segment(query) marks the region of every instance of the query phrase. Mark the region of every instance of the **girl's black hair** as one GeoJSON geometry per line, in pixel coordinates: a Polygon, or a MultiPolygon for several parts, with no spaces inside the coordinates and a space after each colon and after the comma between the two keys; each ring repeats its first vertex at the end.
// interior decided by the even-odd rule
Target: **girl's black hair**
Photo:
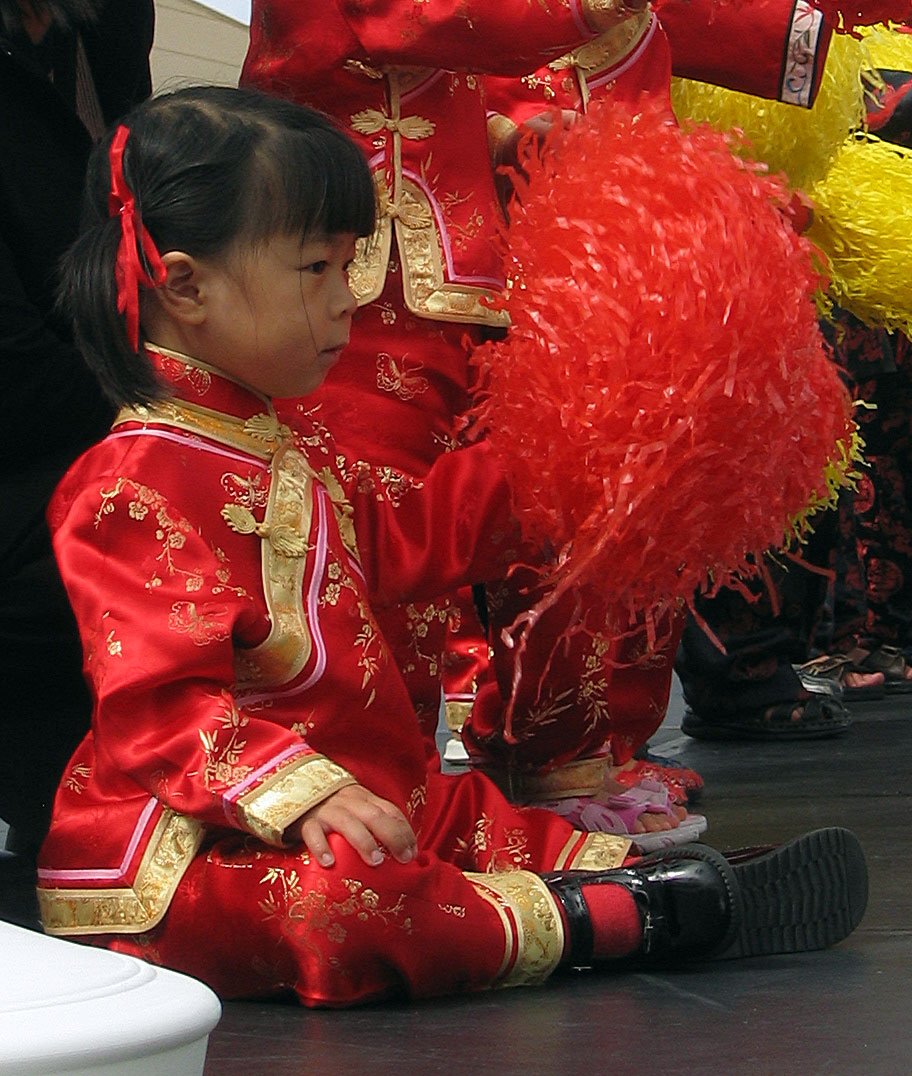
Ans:
{"type": "MultiPolygon", "coordinates": [[[[124,175],[144,224],[160,253],[178,249],[196,257],[217,257],[238,243],[254,246],[275,236],[351,233],[363,237],[374,232],[376,196],[366,160],[360,149],[326,116],[307,108],[251,90],[222,87],[193,87],[151,99],[136,108],[122,120],[129,131],[123,158],[124,175]]],[[[133,350],[117,307],[115,264],[121,233],[120,220],[109,215],[111,133],[95,148],[89,163],[81,234],[63,260],[60,306],[72,322],[77,342],[109,399],[117,405],[150,403],[164,394],[148,357],[133,350]]]]}

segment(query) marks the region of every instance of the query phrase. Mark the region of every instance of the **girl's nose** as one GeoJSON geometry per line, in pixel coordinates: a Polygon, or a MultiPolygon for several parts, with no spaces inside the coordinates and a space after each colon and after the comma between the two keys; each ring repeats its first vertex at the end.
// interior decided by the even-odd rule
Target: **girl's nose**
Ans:
{"type": "Polygon", "coordinates": [[[345,274],[340,284],[336,298],[337,316],[341,317],[346,316],[353,316],[357,308],[357,301],[351,288],[348,279],[348,275],[345,274]]]}

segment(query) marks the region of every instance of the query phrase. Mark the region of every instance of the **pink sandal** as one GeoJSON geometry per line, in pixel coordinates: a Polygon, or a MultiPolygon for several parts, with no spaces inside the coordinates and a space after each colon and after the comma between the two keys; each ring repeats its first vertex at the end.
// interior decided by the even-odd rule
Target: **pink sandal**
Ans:
{"type": "Polygon", "coordinates": [[[621,793],[597,799],[591,796],[575,797],[535,804],[561,816],[577,829],[587,832],[605,832],[628,838],[643,853],[694,841],[707,829],[707,820],[703,815],[689,814],[680,822],[670,805],[668,791],[657,781],[644,780],[638,785],[621,793]],[[644,813],[662,814],[678,823],[675,828],[656,832],[634,833],[633,828],[644,813]]]}

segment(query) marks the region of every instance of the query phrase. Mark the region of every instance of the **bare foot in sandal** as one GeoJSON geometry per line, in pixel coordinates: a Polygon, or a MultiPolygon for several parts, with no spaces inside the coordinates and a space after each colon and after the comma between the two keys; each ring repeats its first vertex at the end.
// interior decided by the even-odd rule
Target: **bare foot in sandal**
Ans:
{"type": "Polygon", "coordinates": [[[695,840],[708,828],[705,816],[685,813],[680,807],[669,804],[667,791],[658,783],[647,781],[632,789],[619,786],[610,778],[606,778],[598,795],[572,797],[536,805],[558,813],[580,831],[610,833],[631,839],[641,852],[695,840]],[[620,792],[615,791],[616,786],[621,788],[620,792]]]}
{"type": "Polygon", "coordinates": [[[880,670],[860,668],[857,656],[863,652],[857,650],[847,654],[824,654],[795,667],[804,686],[812,691],[825,691],[828,680],[838,684],[845,699],[859,701],[883,697],[885,689],[885,674],[880,670]]]}
{"type": "MultiPolygon", "coordinates": [[[[872,673],[859,672],[851,670],[845,673],[843,680],[844,687],[852,689],[862,690],[883,687],[885,682],[884,674],[880,672],[872,673]]],[[[912,679],[912,668],[906,669],[912,679]]]]}
{"type": "Polygon", "coordinates": [[[857,672],[878,674],[884,677],[886,693],[912,693],[912,667],[906,662],[903,652],[896,646],[883,644],[872,647],[858,646],[848,653],[852,661],[852,669],[857,672]]]}
{"type": "MultiPolygon", "coordinates": [[[[685,807],[674,802],[668,797],[665,803],[665,809],[671,813],[647,811],[640,815],[630,832],[637,833],[666,831],[676,828],[688,815],[685,807]]],[[[611,797],[623,795],[632,790],[627,786],[623,785],[610,776],[610,770],[603,780],[602,788],[592,798],[595,803],[607,803],[611,797]]],[[[658,793],[659,789],[655,782],[650,782],[639,787],[658,793]]]]}
{"type": "Polygon", "coordinates": [[[710,713],[698,713],[692,710],[686,711],[681,726],[684,733],[698,739],[711,740],[793,740],[822,738],[841,734],[847,730],[851,722],[850,714],[836,697],[808,692],[807,697],[730,712],[710,713]]]}

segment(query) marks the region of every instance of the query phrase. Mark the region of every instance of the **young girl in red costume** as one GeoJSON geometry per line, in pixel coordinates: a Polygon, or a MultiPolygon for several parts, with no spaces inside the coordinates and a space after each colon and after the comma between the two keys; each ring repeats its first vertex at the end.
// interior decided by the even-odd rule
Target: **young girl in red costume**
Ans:
{"type": "Polygon", "coordinates": [[[561,966],[666,961],[820,948],[845,937],[860,920],[866,897],[866,867],[856,840],[844,830],[823,830],[733,863],[706,846],[686,846],[622,865],[628,842],[607,834],[582,834],[551,813],[514,808],[481,773],[450,777],[427,771],[419,724],[368,603],[400,602],[503,570],[516,548],[505,485],[482,445],[446,455],[393,506],[368,471],[351,483],[327,433],[317,422],[292,433],[277,420],[271,397],[304,395],[319,385],[346,345],[355,305],[347,278],[356,240],[375,226],[370,174],[361,153],[320,114],[252,92],[200,87],[159,98],[131,113],[97,150],[90,168],[85,229],[65,264],[63,296],[84,353],[120,412],[108,437],[78,460],[57,491],[50,519],[60,568],[80,626],[94,702],[93,726],[65,773],[40,861],[40,901],[45,929],[188,971],[227,997],[293,994],[304,1004],[341,1006],[397,994],[419,996],[541,981],[561,966]]]}

